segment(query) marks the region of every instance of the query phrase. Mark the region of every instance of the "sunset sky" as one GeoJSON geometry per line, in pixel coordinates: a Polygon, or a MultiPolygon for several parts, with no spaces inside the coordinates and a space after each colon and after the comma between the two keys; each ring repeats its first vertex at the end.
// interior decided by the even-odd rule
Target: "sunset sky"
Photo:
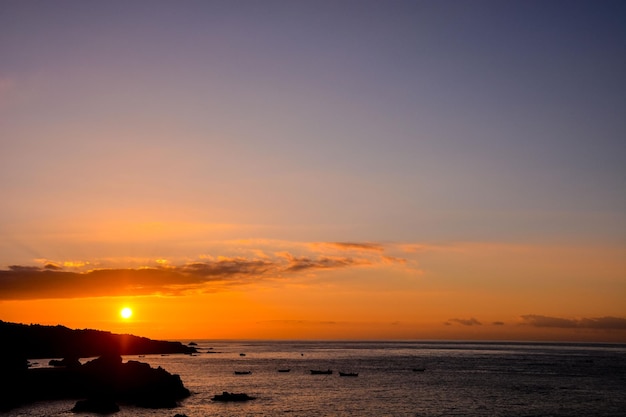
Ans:
{"type": "Polygon", "coordinates": [[[0,0],[0,320],[93,328],[157,338],[578,340],[626,343],[626,1],[58,1],[0,0]],[[134,310],[130,318],[119,316],[123,306],[134,310]]]}

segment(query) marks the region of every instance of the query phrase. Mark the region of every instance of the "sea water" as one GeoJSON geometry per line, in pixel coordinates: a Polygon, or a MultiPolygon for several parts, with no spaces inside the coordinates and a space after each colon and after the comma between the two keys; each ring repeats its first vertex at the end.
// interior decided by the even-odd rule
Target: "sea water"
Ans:
{"type": "MultiPolygon", "coordinates": [[[[153,410],[121,405],[121,411],[114,416],[173,416],[178,413],[191,417],[210,416],[233,417],[238,416],[505,416],[626,416],[626,345],[543,343],[447,342],[376,342],[196,341],[198,355],[162,355],[126,356],[124,360],[138,360],[180,375],[184,384],[192,393],[177,409],[153,410]],[[224,391],[249,394],[257,399],[241,403],[223,403],[211,401],[213,396],[224,391]],[[331,375],[312,375],[310,370],[333,370],[331,375]],[[358,377],[341,377],[338,372],[358,373],[358,377]],[[251,371],[246,375],[235,375],[236,371],[251,371]],[[277,372],[287,368],[290,372],[277,372]]],[[[33,404],[9,411],[6,416],[76,416],[70,411],[75,401],[53,401],[33,404]]],[[[95,416],[88,413],[79,413],[80,416],[95,416]]],[[[40,359],[38,367],[48,362],[40,359]]]]}

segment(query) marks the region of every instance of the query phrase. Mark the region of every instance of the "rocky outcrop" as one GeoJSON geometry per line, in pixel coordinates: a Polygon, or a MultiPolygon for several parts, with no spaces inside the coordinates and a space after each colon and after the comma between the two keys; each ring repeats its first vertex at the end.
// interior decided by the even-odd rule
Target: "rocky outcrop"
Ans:
{"type": "Polygon", "coordinates": [[[101,398],[94,398],[96,399],[79,400],[72,409],[71,411],[76,413],[81,412],[95,413],[102,414],[109,414],[114,413],[120,410],[119,406],[111,399],[101,398]]]}
{"type": "Polygon", "coordinates": [[[171,408],[177,406],[177,401],[189,396],[190,392],[184,386],[179,376],[168,372],[162,368],[152,368],[148,364],[136,361],[129,361],[123,364],[120,356],[111,355],[102,357],[87,363],[81,368],[91,388],[91,395],[98,395],[105,393],[109,396],[121,401],[134,404],[141,407],[154,408],[171,408]]]}
{"type": "Polygon", "coordinates": [[[252,397],[245,393],[230,393],[225,391],[221,394],[218,394],[213,397],[211,401],[226,402],[240,402],[252,400],[256,399],[256,397],[252,397]]]}
{"type": "Polygon", "coordinates": [[[22,403],[45,400],[72,399],[88,399],[88,403],[76,403],[79,410],[83,407],[109,407],[111,403],[120,402],[148,408],[171,408],[177,406],[177,402],[189,396],[190,392],[184,386],[179,376],[168,372],[161,368],[152,368],[148,364],[135,361],[122,362],[120,355],[105,355],[82,365],[69,367],[21,369],[2,375],[10,384],[0,396],[0,410],[6,410],[22,403]]]}
{"type": "Polygon", "coordinates": [[[81,365],[79,358],[73,357],[69,357],[61,360],[56,360],[54,359],[49,361],[49,366],[62,367],[77,367],[81,365]]]}
{"type": "Polygon", "coordinates": [[[8,410],[21,404],[43,400],[72,399],[89,399],[91,402],[77,404],[78,408],[102,405],[110,401],[120,401],[150,408],[175,407],[177,401],[189,395],[178,375],[173,375],[161,368],[154,369],[147,364],[134,361],[122,363],[121,355],[196,353],[196,349],[178,342],[158,341],[131,335],[120,335],[98,330],[74,330],[61,326],[25,325],[0,321],[0,374],[3,380],[0,390],[0,411],[8,410]],[[65,358],[61,360],[54,359],[48,363],[54,368],[42,368],[28,369],[28,358],[65,358]],[[78,360],[82,357],[100,357],[83,365],[78,360]]]}

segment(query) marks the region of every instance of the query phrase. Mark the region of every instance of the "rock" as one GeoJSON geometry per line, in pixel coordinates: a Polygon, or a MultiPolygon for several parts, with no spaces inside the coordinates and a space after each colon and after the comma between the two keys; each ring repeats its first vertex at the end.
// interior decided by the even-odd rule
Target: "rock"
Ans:
{"type": "Polygon", "coordinates": [[[129,361],[123,364],[120,356],[112,355],[96,359],[83,365],[83,371],[94,393],[103,393],[114,398],[146,408],[172,408],[177,406],[177,401],[189,396],[190,392],[184,386],[179,376],[168,372],[162,368],[153,368],[148,364],[136,361],[129,361]]]}
{"type": "Polygon", "coordinates": [[[256,399],[256,397],[252,397],[244,393],[231,393],[224,391],[222,394],[216,395],[212,398],[212,401],[227,402],[236,402],[247,401],[256,399]]]}
{"type": "Polygon", "coordinates": [[[81,412],[89,412],[101,414],[108,414],[117,412],[120,410],[118,405],[111,399],[101,398],[94,398],[90,399],[77,401],[77,402],[71,411],[76,413],[81,412]]]}
{"type": "MultiPolygon", "coordinates": [[[[88,399],[87,403],[79,402],[75,407],[77,411],[85,411],[81,407],[99,408],[103,410],[113,410],[111,403],[118,401],[146,408],[172,408],[177,406],[177,401],[189,396],[190,392],[185,388],[179,376],[168,372],[161,368],[153,368],[148,364],[135,361],[124,363],[119,355],[105,355],[83,365],[68,367],[25,369],[9,373],[2,373],[3,380],[11,382],[0,394],[0,411],[8,410],[20,404],[41,401],[65,399],[88,399]]],[[[18,365],[12,365],[21,369],[21,359],[18,365]]]]}
{"type": "Polygon", "coordinates": [[[78,357],[67,357],[61,360],[56,360],[54,359],[49,361],[49,365],[51,366],[58,367],[77,367],[81,366],[81,364],[78,357]]]}

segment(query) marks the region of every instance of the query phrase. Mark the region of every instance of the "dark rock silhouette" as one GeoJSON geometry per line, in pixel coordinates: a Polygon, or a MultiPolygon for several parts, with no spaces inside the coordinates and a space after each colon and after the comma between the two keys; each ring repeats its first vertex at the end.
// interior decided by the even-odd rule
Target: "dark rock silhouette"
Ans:
{"type": "Polygon", "coordinates": [[[8,410],[18,405],[35,401],[65,399],[89,399],[86,403],[77,403],[76,407],[109,408],[117,401],[152,408],[166,408],[175,407],[178,401],[190,395],[178,375],[173,375],[161,368],[151,368],[148,364],[135,361],[122,362],[121,354],[170,352],[168,353],[187,353],[196,349],[174,342],[161,342],[129,335],[119,335],[93,330],[71,330],[61,326],[19,325],[0,321],[0,373],[4,381],[0,393],[0,411],[8,410]],[[52,368],[28,368],[28,358],[55,357],[66,359],[51,361],[52,368]],[[78,361],[79,357],[99,357],[83,365],[78,361]]]}
{"type": "Polygon", "coordinates": [[[225,402],[239,402],[253,400],[257,397],[252,397],[244,393],[230,393],[225,391],[221,394],[215,395],[212,399],[212,401],[225,402]]]}
{"type": "Polygon", "coordinates": [[[98,398],[96,399],[79,400],[71,410],[73,412],[88,412],[102,414],[108,414],[117,412],[120,410],[118,405],[111,399],[98,398]]]}
{"type": "Polygon", "coordinates": [[[184,387],[179,376],[170,374],[162,368],[151,368],[148,364],[136,361],[129,361],[123,364],[120,356],[111,355],[102,357],[87,363],[83,367],[82,371],[86,378],[91,389],[90,395],[100,395],[104,393],[114,398],[143,407],[152,408],[171,408],[177,406],[176,401],[186,397],[190,395],[189,391],[184,387]]]}
{"type": "Polygon", "coordinates": [[[60,367],[76,367],[81,365],[79,358],[75,357],[68,357],[61,360],[56,360],[54,359],[49,361],[49,365],[51,366],[60,367]]]}
{"type": "Polygon", "coordinates": [[[12,382],[2,394],[0,402],[0,409],[6,410],[20,404],[36,401],[77,398],[87,398],[88,402],[75,405],[79,410],[84,411],[81,407],[89,407],[92,411],[99,407],[107,408],[116,401],[148,408],[172,408],[177,406],[177,401],[187,397],[191,394],[184,386],[179,376],[168,372],[161,368],[152,368],[148,364],[135,361],[122,362],[122,357],[115,355],[106,355],[77,367],[53,368],[43,368],[24,370],[6,376],[12,382]]]}

